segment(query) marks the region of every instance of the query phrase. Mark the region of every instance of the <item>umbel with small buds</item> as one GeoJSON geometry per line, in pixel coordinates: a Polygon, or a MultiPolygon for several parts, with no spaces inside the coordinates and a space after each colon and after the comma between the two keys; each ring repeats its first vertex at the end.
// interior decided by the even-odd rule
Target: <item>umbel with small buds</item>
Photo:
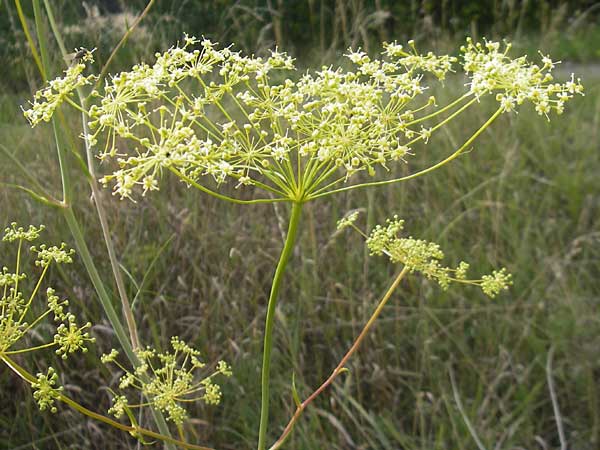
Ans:
{"type": "MultiPolygon", "coordinates": [[[[100,92],[92,92],[98,101],[87,110],[89,130],[85,137],[92,146],[100,146],[99,155],[102,160],[116,159],[119,168],[101,179],[122,198],[133,198],[138,186],[142,195],[158,188],[163,170],[171,171],[186,183],[206,191],[204,177],[210,177],[219,185],[232,179],[237,187],[252,185],[270,194],[269,202],[275,199],[302,202],[343,190],[396,181],[383,179],[391,164],[408,161],[417,143],[427,144],[436,131],[487,95],[493,95],[500,104],[494,118],[530,101],[540,115],[562,114],[566,101],[583,92],[579,81],[553,82],[552,71],[556,63],[544,55],[541,66],[528,62],[525,57],[510,59],[508,43],[503,50],[496,42],[474,43],[469,40],[462,48],[462,69],[469,78],[464,94],[445,105],[438,105],[435,98],[427,95],[426,73],[441,81],[457,67],[457,57],[419,54],[411,41],[407,49],[396,43],[385,44],[381,59],[372,59],[362,51],[350,51],[347,55],[355,70],[325,67],[315,73],[295,74],[293,59],[283,53],[273,52],[266,58],[245,56],[228,48],[218,49],[214,43],[186,36],[183,43],[157,56],[153,66],[143,63],[113,77],[100,92]],[[353,184],[356,174],[364,171],[378,181],[353,184]]],[[[67,69],[65,77],[54,80],[36,96],[36,100],[25,113],[32,125],[49,119],[60,102],[69,101],[74,90],[91,82],[93,76],[84,76],[85,63],[93,60],[90,52],[81,63],[67,69]]]]}

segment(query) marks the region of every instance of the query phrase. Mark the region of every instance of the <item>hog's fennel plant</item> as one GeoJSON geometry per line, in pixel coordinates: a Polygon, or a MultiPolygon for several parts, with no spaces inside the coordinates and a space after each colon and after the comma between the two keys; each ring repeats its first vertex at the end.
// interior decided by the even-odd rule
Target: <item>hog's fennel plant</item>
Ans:
{"type": "MultiPolygon", "coordinates": [[[[324,67],[315,72],[297,73],[292,57],[275,50],[268,57],[246,56],[229,48],[221,48],[207,39],[200,40],[186,35],[181,43],[157,55],[154,64],[141,63],[110,78],[103,87],[90,92],[91,107],[77,101],[73,92],[91,83],[95,77],[84,75],[85,63],[77,64],[39,93],[25,115],[33,125],[48,120],[61,101],[69,103],[88,118],[83,135],[87,145],[98,149],[98,156],[110,170],[100,181],[113,187],[114,195],[134,200],[160,188],[160,178],[168,171],[188,185],[217,198],[240,204],[287,202],[292,205],[285,242],[273,277],[265,322],[263,360],[261,383],[262,392],[258,450],[266,449],[269,402],[270,369],[274,316],[280,285],[296,239],[304,203],[355,189],[391,184],[415,178],[433,171],[460,156],[502,114],[515,112],[523,103],[531,103],[538,114],[548,119],[554,114],[563,114],[565,102],[584,91],[580,82],[572,76],[570,82],[556,83],[551,73],[556,63],[544,54],[540,65],[529,62],[525,57],[509,58],[510,44],[465,42],[459,59],[448,55],[420,54],[411,40],[406,47],[395,42],[386,44],[378,60],[359,50],[346,53],[352,69],[324,67]],[[386,176],[393,164],[408,162],[418,144],[428,144],[443,126],[473,108],[486,96],[492,96],[498,104],[497,109],[469,138],[445,158],[411,174],[398,178],[386,176]],[[462,71],[467,80],[463,94],[443,105],[427,94],[429,82],[441,82],[453,71],[462,71]],[[218,190],[229,181],[240,191],[249,185],[264,194],[258,198],[233,197],[218,190]]],[[[409,271],[419,271],[445,286],[452,281],[465,281],[466,263],[452,270],[439,265],[442,254],[437,245],[410,238],[396,239],[403,224],[395,218],[386,228],[378,228],[368,240],[372,253],[387,253],[393,262],[402,264],[409,271]]],[[[493,296],[509,284],[508,274],[502,269],[469,284],[479,284],[487,295],[493,296]]],[[[91,52],[82,59],[92,62],[91,52]]]]}

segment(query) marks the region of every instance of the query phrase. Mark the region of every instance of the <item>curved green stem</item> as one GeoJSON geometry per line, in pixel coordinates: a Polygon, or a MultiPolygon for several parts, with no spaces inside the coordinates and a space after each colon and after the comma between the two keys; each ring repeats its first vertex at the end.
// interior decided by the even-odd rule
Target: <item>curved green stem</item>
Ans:
{"type": "Polygon", "coordinates": [[[500,107],[459,149],[458,149],[445,159],[427,168],[407,176],[388,180],[358,184],[315,194],[308,196],[307,200],[311,200],[331,195],[337,193],[365,187],[371,187],[391,184],[419,177],[433,171],[455,159],[462,154],[465,150],[486,128],[490,126],[495,119],[502,114],[504,108],[500,107]]]}
{"type": "Polygon", "coordinates": [[[258,445],[258,450],[264,450],[266,447],[266,439],[269,411],[270,364],[271,358],[273,328],[277,301],[281,283],[287,264],[292,253],[297,233],[302,210],[302,203],[294,202],[293,205],[286,238],[273,279],[269,298],[265,323],[263,354],[263,360],[261,382],[261,412],[258,445]]]}
{"type": "Polygon", "coordinates": [[[118,51],[126,42],[132,32],[136,29],[139,24],[147,15],[154,4],[155,0],[150,0],[147,4],[143,11],[142,11],[123,35],[121,39],[113,49],[109,57],[102,67],[101,72],[94,86],[94,90],[98,88],[108,73],[108,69],[111,63],[115,57],[118,51]]]}
{"type": "Polygon", "coordinates": [[[470,91],[452,102],[445,106],[427,115],[418,118],[404,124],[406,127],[411,126],[422,122],[432,118],[452,108],[473,94],[470,91]]]}

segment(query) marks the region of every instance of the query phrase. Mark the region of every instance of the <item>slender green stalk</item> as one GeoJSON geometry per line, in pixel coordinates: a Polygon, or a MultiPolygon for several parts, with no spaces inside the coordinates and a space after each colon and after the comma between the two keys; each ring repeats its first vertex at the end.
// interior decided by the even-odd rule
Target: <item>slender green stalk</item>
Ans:
{"type": "Polygon", "coordinates": [[[32,198],[37,201],[47,206],[56,207],[60,207],[63,205],[58,201],[45,194],[40,194],[26,187],[20,185],[9,183],[0,182],[0,186],[4,186],[8,188],[16,189],[28,194],[32,198]]]}
{"type": "Polygon", "coordinates": [[[282,279],[288,262],[293,250],[302,210],[302,203],[294,202],[292,208],[291,216],[289,220],[288,230],[286,238],[273,279],[268,304],[265,325],[263,352],[263,360],[261,380],[261,412],[258,445],[258,450],[264,450],[266,446],[267,430],[269,414],[269,402],[270,370],[273,330],[277,300],[282,279]]]}
{"type": "Polygon", "coordinates": [[[46,73],[40,57],[38,53],[32,37],[30,32],[26,24],[26,19],[23,12],[21,5],[20,0],[15,0],[15,4],[20,22],[21,22],[24,33],[29,46],[32,53],[32,56],[44,81],[46,80],[46,73]]]}
{"type": "Polygon", "coordinates": [[[295,424],[309,404],[331,384],[340,373],[342,373],[349,358],[355,353],[382,311],[384,307],[402,280],[410,270],[405,266],[396,277],[384,295],[373,313],[350,348],[340,361],[327,380],[320,385],[307,399],[298,405],[296,410],[282,434],[269,450],[277,450],[283,445],[293,430],[295,424]]]}
{"type": "MultiPolygon", "coordinates": [[[[59,163],[63,196],[62,202],[67,205],[71,203],[71,182],[67,166],[66,155],[64,151],[60,151],[61,141],[59,131],[56,120],[53,118],[51,122],[58,150],[57,155],[59,163]]],[[[40,70],[43,78],[46,79],[48,74],[51,70],[49,57],[46,46],[46,43],[42,37],[44,35],[43,24],[41,16],[41,9],[38,1],[33,1],[33,7],[36,31],[40,48],[41,62],[40,70]]],[[[27,27],[24,17],[22,19],[22,26],[24,31],[27,27]]],[[[35,45],[32,49],[32,53],[35,51],[35,45]]],[[[33,41],[28,44],[33,46],[33,41]]]]}
{"type": "MultiPolygon", "coordinates": [[[[156,0],[149,0],[146,6],[127,30],[124,34],[121,39],[118,43],[113,49],[108,59],[101,69],[101,72],[95,84],[94,89],[97,89],[108,73],[108,69],[112,61],[116,55],[118,51],[126,42],[132,32],[136,29],[139,24],[146,16],[149,12],[153,5],[156,0]]],[[[47,0],[44,0],[44,1],[47,6],[47,0]]]]}
{"type": "Polygon", "coordinates": [[[423,116],[411,121],[404,124],[406,126],[412,126],[416,124],[430,119],[452,108],[473,94],[469,92],[469,93],[463,95],[457,99],[445,106],[437,110],[430,114],[423,116]]]}
{"type": "Polygon", "coordinates": [[[37,293],[46,274],[50,266],[46,265],[43,270],[30,296],[28,301],[23,310],[18,321],[21,322],[25,316],[34,298],[37,293]]]}
{"type": "Polygon", "coordinates": [[[47,348],[57,345],[55,342],[52,342],[44,344],[33,347],[30,347],[22,349],[11,351],[7,351],[3,353],[6,355],[12,355],[25,353],[47,348]]]}

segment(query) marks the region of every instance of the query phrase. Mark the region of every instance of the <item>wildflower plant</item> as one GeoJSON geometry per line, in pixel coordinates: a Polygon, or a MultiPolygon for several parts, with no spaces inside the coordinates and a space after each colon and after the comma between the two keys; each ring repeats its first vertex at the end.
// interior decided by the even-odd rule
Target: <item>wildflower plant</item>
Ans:
{"type": "Polygon", "coordinates": [[[215,383],[214,378],[218,375],[229,377],[232,373],[230,366],[224,361],[219,361],[211,373],[206,374],[206,364],[199,359],[201,353],[176,337],[172,337],[171,342],[172,352],[159,352],[149,347],[136,351],[141,364],[132,371],[127,370],[117,359],[118,353],[115,349],[101,357],[102,363],[112,363],[118,366],[124,373],[119,380],[119,391],[131,388],[142,392],[149,400],[145,403],[130,404],[126,395],[113,393],[113,405],[108,412],[119,418],[125,413],[133,419],[132,409],[147,406],[153,406],[162,412],[166,413],[167,419],[180,426],[184,423],[188,416],[185,406],[191,402],[201,401],[207,404],[216,405],[221,402],[221,390],[219,385],[215,383]],[[198,375],[203,372],[205,376],[198,375]]]}
{"type": "MultiPolygon", "coordinates": [[[[406,47],[396,42],[384,44],[382,53],[375,59],[360,50],[349,50],[343,67],[324,66],[318,71],[299,73],[289,55],[275,50],[265,57],[243,54],[233,49],[186,35],[180,43],[156,55],[154,63],[141,63],[106,80],[85,74],[83,61],[68,69],[62,77],[48,83],[24,114],[33,126],[51,119],[62,101],[81,111],[90,173],[94,175],[92,153],[103,163],[105,173],[99,180],[122,199],[135,199],[160,189],[162,176],[170,172],[188,186],[223,200],[241,204],[288,202],[292,206],[286,238],[272,281],[266,313],[261,380],[261,411],[257,449],[266,449],[269,414],[270,365],[275,312],[280,287],[298,232],[304,203],[346,191],[406,181],[431,172],[460,156],[502,114],[515,112],[522,104],[531,103],[537,112],[547,118],[563,112],[565,103],[583,90],[579,80],[555,83],[551,74],[556,62],[543,55],[541,65],[507,55],[511,46],[492,42],[475,43],[468,39],[459,57],[420,53],[411,40],[406,47]],[[445,125],[478,105],[487,95],[498,101],[498,107],[459,147],[438,162],[400,178],[390,176],[393,165],[408,163],[423,145],[429,145],[445,125]],[[466,78],[463,92],[443,105],[428,92],[431,84],[442,83],[450,72],[462,72],[466,78]],[[239,194],[232,196],[222,187],[230,183],[239,194]],[[82,95],[85,86],[96,81],[88,96],[82,95]],[[240,192],[253,187],[250,194],[240,192]]],[[[130,370],[118,362],[116,350],[104,356],[102,361],[114,363],[123,371],[110,412],[119,418],[125,413],[133,423],[127,431],[138,432],[132,409],[149,405],[180,427],[188,415],[184,403],[195,400],[217,403],[221,392],[212,379],[218,374],[230,376],[230,368],[222,362],[206,376],[196,350],[174,337],[171,353],[138,348],[126,352],[134,367],[130,370]],[[130,402],[129,388],[143,392],[146,401],[136,404],[130,402]]],[[[364,237],[372,254],[385,255],[402,268],[345,358],[321,387],[301,404],[294,389],[297,411],[273,449],[282,445],[302,410],[339,374],[406,273],[419,272],[446,288],[452,283],[476,285],[492,298],[510,285],[510,277],[504,268],[475,280],[467,277],[468,263],[449,268],[441,264],[444,255],[437,244],[400,235],[404,223],[396,217],[364,237]]],[[[63,247],[38,247],[39,265],[67,262],[70,256],[63,247]]],[[[53,374],[49,373],[36,381],[46,406],[52,407],[53,374]]],[[[71,321],[67,319],[57,341],[65,357],[78,340],[64,341],[63,336],[71,331],[71,321]]],[[[52,291],[51,311],[63,318],[62,306],[52,291]]],[[[355,214],[342,219],[338,227],[354,226],[355,214]]],[[[2,277],[16,285],[20,276],[18,271],[2,277]]],[[[123,302],[130,333],[134,324],[123,302]]],[[[107,242],[115,276],[119,271],[107,242]]],[[[55,27],[50,8],[46,4],[51,26],[55,27]]],[[[91,51],[82,60],[92,63],[91,51]]],[[[14,305],[24,302],[15,296],[14,305]]],[[[59,45],[64,46],[55,30],[59,45]]]]}
{"type": "MultiPolygon", "coordinates": [[[[267,313],[263,362],[261,424],[258,449],[265,448],[268,416],[270,351],[275,307],[281,280],[295,239],[303,202],[351,189],[400,182],[429,172],[459,156],[500,114],[510,112],[528,100],[540,114],[563,113],[564,102],[583,91],[580,82],[553,83],[551,72],[555,64],[545,56],[541,68],[522,57],[512,60],[507,55],[510,45],[501,53],[499,43],[474,44],[470,39],[462,49],[462,69],[469,78],[464,94],[442,106],[427,91],[430,78],[442,82],[458,61],[449,55],[420,54],[411,40],[406,48],[396,42],[385,45],[381,57],[375,60],[360,50],[346,53],[353,69],[327,67],[292,78],[285,76],[294,71],[293,58],[274,50],[269,57],[244,56],[230,48],[220,48],[209,40],[185,36],[183,42],[156,56],[155,64],[140,64],[111,78],[102,91],[92,92],[98,103],[90,107],[88,143],[99,146],[99,158],[104,161],[116,160],[117,169],[101,178],[103,183],[112,185],[115,194],[122,198],[133,198],[137,188],[144,195],[159,188],[162,173],[169,170],[185,183],[217,197],[238,203],[285,201],[293,203],[287,238],[273,281],[267,313]],[[428,144],[439,129],[485,97],[492,94],[500,104],[495,113],[446,159],[403,178],[385,179],[392,164],[408,161],[418,143],[428,144]],[[267,197],[243,201],[212,190],[206,177],[219,186],[231,180],[237,188],[250,185],[266,193],[267,197]],[[360,182],[357,175],[363,172],[375,181],[360,182]]],[[[466,265],[452,271],[437,264],[442,255],[437,246],[412,239],[394,241],[395,262],[409,262],[444,285],[463,275],[466,265]]],[[[496,294],[508,281],[502,271],[480,281],[488,294],[496,294]]]]}

